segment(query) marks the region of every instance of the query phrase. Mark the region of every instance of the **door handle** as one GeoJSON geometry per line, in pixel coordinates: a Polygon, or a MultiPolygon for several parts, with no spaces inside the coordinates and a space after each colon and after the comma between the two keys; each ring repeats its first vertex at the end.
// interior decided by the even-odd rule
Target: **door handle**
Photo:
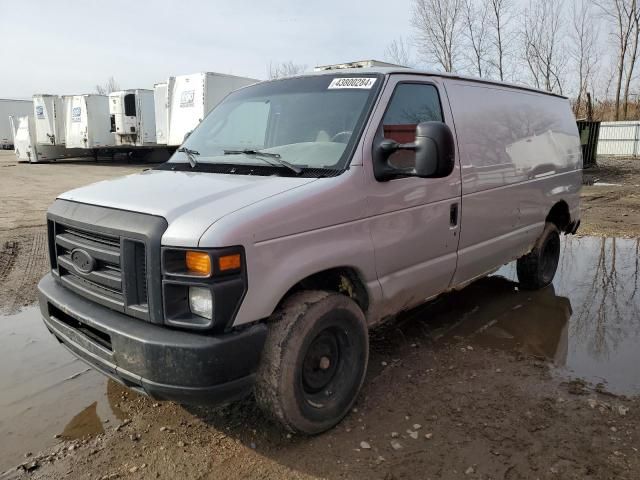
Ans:
{"type": "Polygon", "coordinates": [[[459,212],[458,203],[452,203],[450,207],[450,227],[457,227],[458,223],[459,212]]]}

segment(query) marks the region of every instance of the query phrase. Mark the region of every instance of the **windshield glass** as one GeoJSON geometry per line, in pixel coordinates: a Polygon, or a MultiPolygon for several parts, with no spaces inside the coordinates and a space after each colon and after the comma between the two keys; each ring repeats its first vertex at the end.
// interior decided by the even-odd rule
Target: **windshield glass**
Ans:
{"type": "MultiPolygon", "coordinates": [[[[295,167],[321,169],[343,169],[349,160],[362,129],[371,105],[380,86],[381,77],[373,75],[347,76],[333,75],[319,75],[266,82],[245,88],[233,93],[211,111],[183,144],[184,148],[197,152],[197,164],[247,164],[281,168],[285,162],[295,167]]],[[[188,162],[187,153],[182,149],[172,157],[171,162],[188,162]]]]}

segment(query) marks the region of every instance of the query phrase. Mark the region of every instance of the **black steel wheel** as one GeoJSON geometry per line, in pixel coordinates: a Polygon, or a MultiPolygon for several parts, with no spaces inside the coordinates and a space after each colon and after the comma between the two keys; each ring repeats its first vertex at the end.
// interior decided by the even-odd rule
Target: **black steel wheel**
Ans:
{"type": "Polygon", "coordinates": [[[368,333],[364,313],[354,301],[343,295],[321,291],[305,291],[291,297],[275,316],[267,337],[256,384],[256,398],[263,410],[290,431],[305,434],[317,434],[334,426],[345,416],[355,401],[365,376],[368,359],[368,333]]]}
{"type": "Polygon", "coordinates": [[[552,223],[547,223],[543,233],[534,246],[531,252],[518,259],[517,264],[517,273],[520,284],[523,288],[532,290],[544,288],[552,282],[558,267],[560,252],[560,241],[559,232],[557,226],[552,223]]]}

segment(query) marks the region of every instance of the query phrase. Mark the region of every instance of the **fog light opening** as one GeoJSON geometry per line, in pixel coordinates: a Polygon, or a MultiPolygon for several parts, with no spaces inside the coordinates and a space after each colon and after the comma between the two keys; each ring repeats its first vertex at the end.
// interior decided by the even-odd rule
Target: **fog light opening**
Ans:
{"type": "Polygon", "coordinates": [[[213,314],[213,298],[210,289],[203,287],[189,287],[189,305],[190,311],[194,314],[210,320],[212,320],[213,314]]]}

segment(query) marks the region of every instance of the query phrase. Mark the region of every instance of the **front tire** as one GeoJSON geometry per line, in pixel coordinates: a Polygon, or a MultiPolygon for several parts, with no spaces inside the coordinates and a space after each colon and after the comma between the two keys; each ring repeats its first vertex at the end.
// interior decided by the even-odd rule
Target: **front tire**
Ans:
{"type": "Polygon", "coordinates": [[[257,402],[265,413],[280,423],[291,432],[312,435],[328,430],[340,422],[352,406],[363,383],[367,367],[369,346],[367,325],[363,312],[355,302],[344,295],[322,291],[303,291],[290,297],[275,315],[274,320],[270,325],[257,377],[255,390],[257,402]]]}
{"type": "Polygon", "coordinates": [[[524,289],[533,290],[544,288],[552,282],[556,272],[559,261],[560,249],[560,240],[558,228],[554,223],[547,222],[543,233],[534,246],[531,252],[518,259],[517,264],[517,272],[519,283],[524,289]]]}

